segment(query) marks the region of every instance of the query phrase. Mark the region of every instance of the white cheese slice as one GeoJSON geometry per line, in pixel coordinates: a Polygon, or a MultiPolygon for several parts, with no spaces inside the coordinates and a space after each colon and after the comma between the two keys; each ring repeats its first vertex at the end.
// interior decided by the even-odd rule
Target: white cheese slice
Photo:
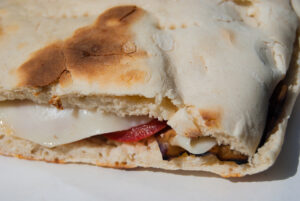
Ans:
{"type": "Polygon", "coordinates": [[[52,147],[73,142],[96,135],[112,132],[124,130],[149,122],[151,119],[147,117],[143,116],[119,117],[115,115],[111,114],[102,113],[98,111],[92,111],[80,109],[69,109],[59,110],[53,106],[41,105],[22,101],[18,102],[0,102],[0,133],[10,134],[48,147],[52,147]]]}
{"type": "Polygon", "coordinates": [[[175,146],[179,146],[183,148],[193,154],[202,154],[208,151],[214,146],[218,143],[213,139],[208,137],[189,138],[184,136],[178,135],[175,136],[175,137],[171,139],[170,143],[175,146]]]}

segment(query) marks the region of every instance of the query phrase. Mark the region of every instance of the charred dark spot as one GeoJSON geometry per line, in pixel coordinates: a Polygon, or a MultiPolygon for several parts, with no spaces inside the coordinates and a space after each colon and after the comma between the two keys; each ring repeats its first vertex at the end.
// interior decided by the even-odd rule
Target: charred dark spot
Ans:
{"type": "Polygon", "coordinates": [[[34,53],[31,59],[18,68],[17,72],[21,80],[20,85],[22,86],[43,87],[49,85],[58,80],[60,76],[65,69],[64,55],[61,46],[62,44],[58,42],[34,53]]]}
{"type": "Polygon", "coordinates": [[[92,55],[90,53],[86,51],[82,51],[82,56],[84,57],[88,57],[92,55]]]}
{"type": "MultiPolygon", "coordinates": [[[[44,87],[58,81],[62,73],[66,70],[73,76],[85,79],[89,81],[96,80],[98,81],[100,76],[111,79],[115,76],[116,81],[122,82],[127,81],[123,77],[119,78],[121,73],[126,72],[130,65],[120,65],[122,59],[126,58],[129,60],[123,63],[129,63],[130,58],[144,56],[144,52],[132,51],[123,51],[123,45],[132,40],[133,35],[130,30],[131,26],[144,15],[145,11],[134,6],[120,6],[109,9],[100,16],[93,25],[81,28],[75,31],[73,36],[64,41],[50,45],[34,53],[28,61],[18,68],[18,73],[20,80],[19,86],[44,87]]],[[[136,79],[135,82],[138,82],[142,79],[136,79]]],[[[132,83],[132,78],[129,82],[132,83]]],[[[141,76],[136,77],[140,78],[141,76]]]]}
{"type": "Polygon", "coordinates": [[[61,161],[57,158],[58,157],[54,158],[53,162],[55,163],[59,163],[61,161]]]}

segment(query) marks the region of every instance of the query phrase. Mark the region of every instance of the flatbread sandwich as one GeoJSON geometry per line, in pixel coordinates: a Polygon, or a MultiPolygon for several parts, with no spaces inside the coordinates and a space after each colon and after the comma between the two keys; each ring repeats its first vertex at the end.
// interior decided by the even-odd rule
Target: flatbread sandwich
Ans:
{"type": "Polygon", "coordinates": [[[27,159],[61,163],[81,163],[120,168],[148,167],[175,170],[195,170],[212,172],[225,177],[238,177],[263,171],[274,163],[281,149],[288,120],[300,88],[299,78],[297,30],[299,19],[295,12],[299,7],[298,1],[280,0],[163,0],[111,0],[56,0],[52,1],[36,0],[1,0],[0,8],[0,154],[27,159]]]}

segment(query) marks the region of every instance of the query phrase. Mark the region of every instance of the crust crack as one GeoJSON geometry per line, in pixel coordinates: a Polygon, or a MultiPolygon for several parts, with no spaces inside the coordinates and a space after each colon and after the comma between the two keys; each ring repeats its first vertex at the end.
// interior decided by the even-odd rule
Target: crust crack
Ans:
{"type": "Polygon", "coordinates": [[[132,10],[120,18],[120,21],[122,21],[126,18],[131,15],[135,12],[136,12],[136,8],[137,9],[135,6],[132,10]]]}

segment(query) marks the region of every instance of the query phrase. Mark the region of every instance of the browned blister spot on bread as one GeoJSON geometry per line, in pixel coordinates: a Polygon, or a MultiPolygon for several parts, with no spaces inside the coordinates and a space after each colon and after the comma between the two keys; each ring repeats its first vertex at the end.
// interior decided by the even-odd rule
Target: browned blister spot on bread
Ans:
{"type": "Polygon", "coordinates": [[[129,85],[139,82],[143,82],[145,80],[146,74],[144,71],[138,70],[131,70],[125,73],[120,76],[120,81],[125,83],[129,85]]]}
{"type": "Polygon", "coordinates": [[[62,43],[58,42],[36,52],[32,55],[31,59],[18,68],[17,72],[19,76],[20,80],[19,86],[43,87],[48,85],[58,80],[60,76],[65,69],[64,55],[61,48],[61,44],[62,43]]]}
{"type": "Polygon", "coordinates": [[[131,85],[135,83],[145,82],[147,72],[139,68],[144,64],[137,60],[147,55],[144,51],[138,50],[133,40],[134,36],[131,30],[133,24],[143,16],[145,11],[134,6],[121,6],[112,8],[101,14],[93,25],[81,28],[75,31],[73,35],[61,43],[56,43],[36,52],[29,60],[19,68],[19,75],[21,80],[20,85],[25,86],[42,87],[50,84],[58,80],[61,86],[64,87],[70,84],[70,78],[76,79],[77,78],[89,82],[96,82],[103,84],[131,85]],[[64,77],[59,79],[61,75],[64,77]],[[62,72],[68,72],[67,74],[62,72]]]}
{"type": "Polygon", "coordinates": [[[222,114],[220,110],[208,110],[202,109],[199,111],[202,118],[206,126],[210,128],[220,128],[221,124],[222,114]]]}

